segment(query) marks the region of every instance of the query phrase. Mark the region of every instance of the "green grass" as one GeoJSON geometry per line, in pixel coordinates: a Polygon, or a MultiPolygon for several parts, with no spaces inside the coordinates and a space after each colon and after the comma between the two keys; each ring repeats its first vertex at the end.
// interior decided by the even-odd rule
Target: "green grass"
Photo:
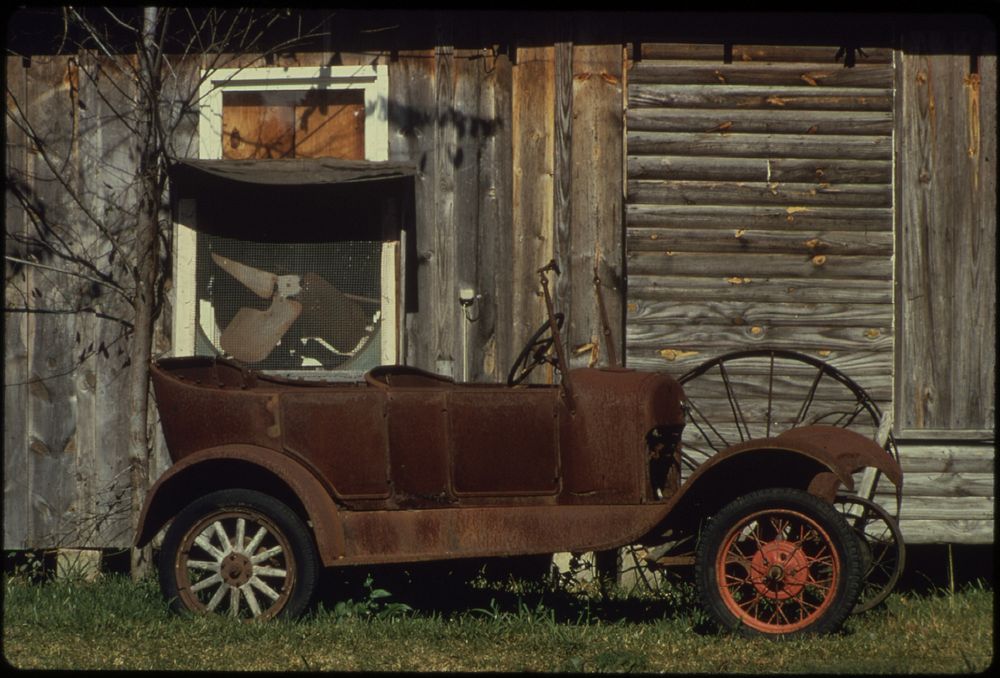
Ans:
{"type": "Polygon", "coordinates": [[[167,610],[153,581],[133,583],[123,576],[106,576],[96,584],[69,581],[33,584],[18,576],[5,578],[2,645],[6,662],[23,669],[443,671],[524,671],[766,673],[950,673],[983,671],[993,662],[993,591],[984,585],[968,586],[953,594],[942,592],[892,594],[883,608],[851,618],[838,635],[786,641],[741,638],[707,629],[688,586],[672,585],[658,595],[635,596],[523,586],[429,584],[425,596],[383,596],[371,583],[353,590],[353,601],[329,602],[301,620],[243,624],[222,619],[173,615],[167,610]],[[457,592],[464,600],[441,603],[444,591],[457,592]]]}

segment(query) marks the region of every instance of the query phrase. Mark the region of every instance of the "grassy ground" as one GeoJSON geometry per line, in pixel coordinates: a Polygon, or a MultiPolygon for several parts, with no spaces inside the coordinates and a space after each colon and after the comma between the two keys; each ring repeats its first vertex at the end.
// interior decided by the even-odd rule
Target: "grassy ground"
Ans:
{"type": "Polygon", "coordinates": [[[7,576],[4,589],[3,650],[6,663],[27,669],[443,671],[546,671],[708,673],[952,673],[984,671],[993,661],[993,589],[982,583],[967,585],[952,593],[938,588],[892,594],[883,608],[850,618],[843,631],[833,636],[779,642],[735,637],[709,629],[687,585],[667,586],[656,595],[628,595],[536,585],[499,585],[483,579],[456,582],[439,571],[424,571],[413,584],[404,576],[332,584],[341,594],[337,603],[328,590],[317,610],[299,621],[241,625],[224,619],[181,617],[168,612],[153,581],[134,584],[123,576],[105,576],[95,584],[71,581],[31,584],[23,577],[7,576]],[[377,587],[388,580],[398,593],[389,596],[377,587]]]}

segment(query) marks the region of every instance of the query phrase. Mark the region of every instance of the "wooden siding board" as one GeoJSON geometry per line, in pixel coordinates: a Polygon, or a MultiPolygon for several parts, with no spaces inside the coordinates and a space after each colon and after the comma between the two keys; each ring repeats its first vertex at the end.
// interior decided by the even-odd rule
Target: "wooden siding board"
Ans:
{"type": "Polygon", "coordinates": [[[658,274],[673,276],[694,275],[743,278],[767,278],[778,271],[784,277],[826,279],[844,278],[892,281],[892,262],[887,257],[856,255],[834,256],[808,256],[764,253],[760,254],[729,255],[709,253],[631,251],[627,258],[629,270],[639,274],[651,275],[658,274]]]}
{"type": "MultiPolygon", "coordinates": [[[[729,57],[732,62],[809,63],[828,66],[832,64],[843,65],[845,56],[838,45],[772,45],[732,44],[728,46],[729,57]]],[[[641,44],[642,61],[657,59],[684,60],[712,60],[722,63],[727,59],[727,45],[720,43],[712,43],[649,42],[641,44]]],[[[864,49],[855,53],[855,62],[860,65],[869,64],[891,64],[893,52],[891,48],[878,47],[864,49]]]]}
{"type": "Polygon", "coordinates": [[[855,111],[846,121],[841,111],[793,110],[739,110],[731,108],[716,108],[700,109],[655,107],[629,109],[627,116],[628,129],[634,131],[688,133],[750,133],[858,136],[888,136],[892,134],[893,124],[892,114],[887,111],[855,111]]]}
{"type": "Polygon", "coordinates": [[[434,242],[435,207],[433,197],[436,178],[436,163],[434,151],[436,113],[435,88],[435,60],[433,50],[401,54],[399,61],[390,64],[388,113],[390,122],[389,159],[412,161],[418,170],[415,180],[414,210],[416,227],[411,252],[416,259],[408,264],[413,267],[415,306],[406,309],[406,363],[426,369],[436,369],[433,347],[434,327],[432,323],[434,302],[431,276],[434,242]]]}
{"type": "Polygon", "coordinates": [[[554,173],[554,47],[518,48],[512,76],[513,212],[512,216],[513,266],[511,297],[513,309],[514,344],[525,341],[545,319],[545,308],[538,292],[537,270],[553,258],[554,173]]]}
{"type": "Polygon", "coordinates": [[[714,230],[654,227],[634,227],[629,230],[626,243],[630,251],[710,252],[721,253],[774,253],[797,254],[811,257],[817,255],[882,255],[891,256],[893,252],[893,237],[889,232],[832,231],[812,231],[747,230],[737,228],[729,230],[714,230]]]}
{"type": "Polygon", "coordinates": [[[618,363],[623,349],[621,330],[622,306],[621,300],[622,260],[621,228],[623,195],[622,176],[623,140],[622,135],[623,64],[621,47],[617,45],[586,46],[576,45],[573,52],[572,187],[571,215],[572,247],[569,265],[574,275],[568,300],[575,314],[567,338],[571,355],[591,344],[594,350],[578,352],[576,360],[583,366],[595,360],[600,364],[608,364],[601,318],[593,284],[595,265],[602,282],[602,293],[618,363]]]}
{"type": "Polygon", "coordinates": [[[458,151],[458,131],[455,124],[455,79],[454,48],[449,44],[435,49],[435,119],[433,150],[434,175],[433,192],[434,215],[429,278],[430,313],[434,336],[430,348],[434,371],[460,379],[461,358],[455,339],[459,330],[457,294],[455,275],[457,263],[456,200],[456,163],[458,151]]]}
{"type": "Polygon", "coordinates": [[[754,300],[759,303],[776,304],[785,302],[802,303],[833,302],[872,304],[892,304],[892,285],[874,285],[868,280],[811,281],[805,286],[802,280],[776,276],[756,280],[730,277],[723,277],[643,275],[629,273],[629,304],[645,300],[660,300],[680,303],[694,301],[703,302],[729,300],[754,300]]]}
{"type": "Polygon", "coordinates": [[[899,143],[900,221],[900,335],[897,425],[902,431],[949,428],[993,431],[995,411],[996,174],[993,164],[996,151],[996,55],[978,56],[979,72],[970,74],[970,45],[954,51],[948,43],[956,37],[945,34],[909,34],[900,57],[899,84],[903,120],[899,143]]]}
{"type": "Polygon", "coordinates": [[[870,231],[878,230],[892,232],[893,218],[892,210],[884,208],[850,207],[757,206],[727,205],[667,205],[635,204],[630,202],[626,206],[626,227],[647,226],[651,227],[664,226],[691,228],[749,229],[762,229],[779,230],[796,228],[805,231],[821,228],[833,230],[870,231]]]}
{"type": "Polygon", "coordinates": [[[769,87],[705,85],[638,84],[629,87],[628,106],[636,108],[655,107],[703,109],[718,109],[722,108],[768,110],[841,110],[892,111],[892,90],[854,87],[820,88],[804,86],[800,87],[779,86],[769,87]]]}
{"type": "Polygon", "coordinates": [[[751,158],[679,156],[633,156],[627,158],[627,169],[630,180],[683,180],[799,183],[817,185],[826,183],[849,184],[892,184],[891,168],[884,161],[874,160],[751,158]]]}
{"type": "Polygon", "coordinates": [[[565,317],[563,334],[570,347],[579,342],[576,313],[577,309],[573,303],[573,281],[582,274],[574,267],[574,236],[578,234],[573,219],[574,198],[572,194],[574,187],[574,118],[580,111],[574,107],[587,102],[574,100],[574,45],[569,42],[557,42],[554,46],[554,104],[553,205],[554,257],[562,273],[554,281],[553,289],[559,308],[565,317]]]}
{"type": "Polygon", "coordinates": [[[846,203],[862,207],[892,207],[891,185],[869,184],[822,183],[752,182],[699,181],[694,179],[683,181],[635,180],[628,181],[628,194],[633,203],[649,203],[661,205],[683,205],[712,203],[718,205],[734,204],[741,205],[792,205],[808,207],[821,206],[838,206],[846,203]]]}
{"type": "MultiPolygon", "coordinates": [[[[4,312],[4,404],[3,453],[4,463],[3,512],[4,520],[3,549],[23,548],[30,537],[29,515],[30,495],[27,429],[28,378],[31,314],[4,312]]],[[[7,181],[23,178],[28,171],[28,144],[24,134],[9,115],[5,119],[7,181]]],[[[31,305],[32,267],[5,262],[5,308],[26,308],[31,305]]],[[[5,202],[5,247],[8,255],[24,258],[28,252],[12,236],[24,236],[27,231],[27,216],[18,201],[9,196],[5,202]]],[[[9,105],[11,95],[22,106],[27,100],[26,73],[19,57],[7,57],[6,78],[9,105]]]]}
{"type": "Polygon", "coordinates": [[[628,134],[629,155],[687,155],[750,158],[766,158],[770,157],[808,159],[890,160],[892,155],[891,138],[886,136],[838,135],[718,133],[695,133],[636,131],[628,134]]]}
{"type": "Polygon", "coordinates": [[[713,85],[723,84],[730,85],[797,86],[807,85],[820,90],[835,87],[870,87],[886,89],[892,87],[892,71],[881,66],[863,65],[849,69],[835,63],[825,65],[801,64],[780,69],[775,68],[773,62],[737,62],[726,64],[715,61],[689,61],[679,62],[643,60],[630,72],[630,82],[638,84],[713,85]]]}
{"type": "Polygon", "coordinates": [[[479,169],[479,247],[477,251],[476,288],[483,296],[478,305],[479,318],[472,326],[473,346],[478,355],[469,376],[476,381],[498,382],[505,379],[513,356],[512,338],[513,310],[509,302],[509,292],[513,270],[512,243],[510,232],[512,197],[511,63],[505,55],[491,55],[482,63],[484,74],[480,89],[480,116],[487,121],[488,131],[480,146],[479,169]]]}

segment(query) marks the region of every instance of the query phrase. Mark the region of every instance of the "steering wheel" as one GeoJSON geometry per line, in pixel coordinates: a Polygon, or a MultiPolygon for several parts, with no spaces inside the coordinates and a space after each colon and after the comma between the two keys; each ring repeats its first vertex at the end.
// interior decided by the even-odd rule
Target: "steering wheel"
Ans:
{"type": "MultiPolygon", "coordinates": [[[[508,386],[514,386],[523,382],[537,366],[545,363],[558,364],[555,360],[546,356],[556,340],[551,334],[550,321],[545,321],[531,337],[515,361],[509,373],[507,382],[508,386]]],[[[557,312],[554,317],[557,328],[561,330],[565,315],[557,312]]]]}

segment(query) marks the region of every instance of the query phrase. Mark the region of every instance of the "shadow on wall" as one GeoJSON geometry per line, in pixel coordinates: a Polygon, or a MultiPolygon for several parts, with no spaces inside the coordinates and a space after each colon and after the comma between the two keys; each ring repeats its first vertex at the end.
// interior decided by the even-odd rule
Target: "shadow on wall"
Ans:
{"type": "Polygon", "coordinates": [[[906,565],[896,591],[928,592],[935,590],[959,590],[966,586],[984,582],[991,587],[995,586],[994,567],[994,548],[993,544],[977,545],[921,544],[906,546],[906,565]]]}

